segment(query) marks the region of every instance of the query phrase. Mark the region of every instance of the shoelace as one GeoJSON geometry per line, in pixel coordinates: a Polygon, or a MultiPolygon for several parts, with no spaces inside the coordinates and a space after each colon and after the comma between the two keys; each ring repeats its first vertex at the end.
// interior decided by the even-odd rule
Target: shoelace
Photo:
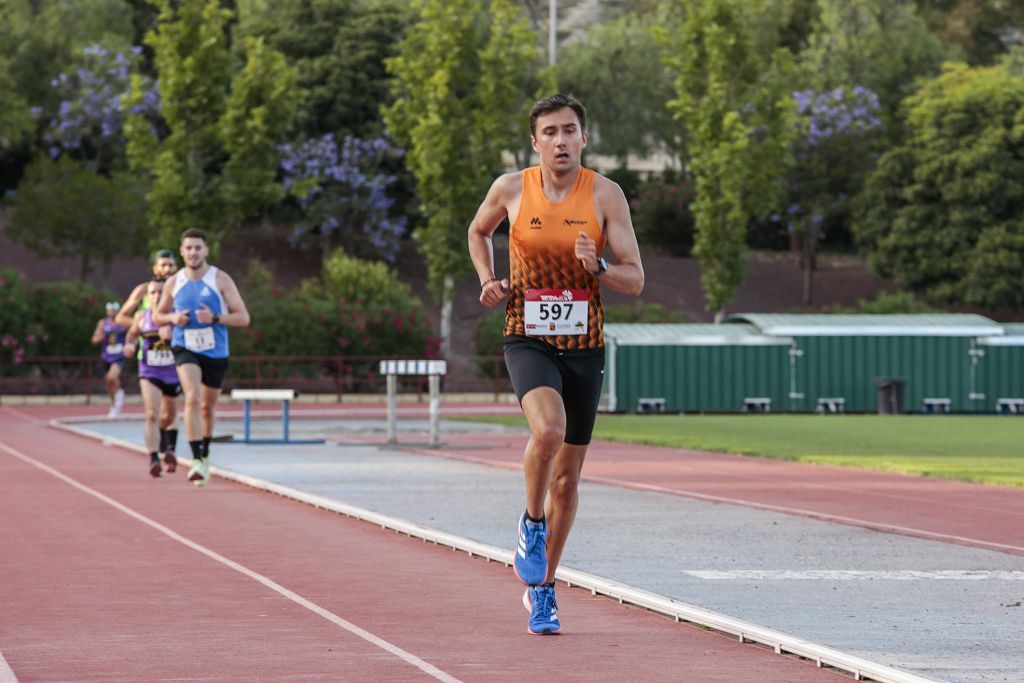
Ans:
{"type": "Polygon", "coordinates": [[[549,535],[548,531],[543,531],[527,526],[526,543],[526,553],[531,559],[544,558],[546,550],[546,539],[549,535]]]}
{"type": "Polygon", "coordinates": [[[550,620],[552,613],[557,611],[557,605],[554,591],[549,588],[544,588],[536,590],[537,598],[540,603],[538,613],[545,618],[550,620]]]}

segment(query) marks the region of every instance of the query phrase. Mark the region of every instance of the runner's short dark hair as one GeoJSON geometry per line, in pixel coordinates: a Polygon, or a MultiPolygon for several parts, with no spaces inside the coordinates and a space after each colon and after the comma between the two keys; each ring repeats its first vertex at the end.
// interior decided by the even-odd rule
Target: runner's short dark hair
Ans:
{"type": "Polygon", "coordinates": [[[174,259],[175,257],[174,252],[169,249],[161,249],[154,251],[151,257],[151,263],[155,264],[158,260],[166,258],[174,259]]]}
{"type": "Polygon", "coordinates": [[[185,230],[181,235],[181,242],[183,243],[185,239],[190,238],[197,238],[201,239],[205,242],[207,242],[207,238],[205,232],[198,228],[192,227],[185,230]]]}
{"type": "Polygon", "coordinates": [[[559,93],[535,103],[531,111],[530,120],[530,126],[531,134],[535,134],[536,122],[539,117],[568,107],[576,113],[580,123],[581,131],[586,131],[586,109],[582,103],[570,94],[559,93]]]}

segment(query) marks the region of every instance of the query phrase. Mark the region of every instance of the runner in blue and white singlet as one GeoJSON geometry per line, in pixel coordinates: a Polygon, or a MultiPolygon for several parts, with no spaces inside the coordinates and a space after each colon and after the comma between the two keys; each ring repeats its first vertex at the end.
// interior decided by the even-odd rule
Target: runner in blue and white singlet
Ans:
{"type": "Polygon", "coordinates": [[[222,389],[228,365],[229,345],[227,326],[244,327],[250,323],[249,313],[231,276],[206,262],[209,251],[205,233],[197,228],[189,228],[182,233],[180,252],[185,266],[169,279],[153,314],[154,323],[174,325],[171,344],[180,382],[185,395],[184,423],[193,457],[188,477],[197,486],[204,486],[210,478],[209,451],[215,419],[215,407],[222,389]]]}
{"type": "Polygon", "coordinates": [[[174,311],[190,311],[188,324],[184,327],[175,326],[173,331],[172,346],[185,348],[193,353],[201,354],[210,358],[227,358],[229,354],[229,341],[226,326],[219,323],[200,323],[193,313],[206,307],[216,316],[226,313],[227,308],[217,285],[217,268],[211,265],[200,280],[190,280],[183,271],[179,271],[169,281],[172,285],[174,311]]]}

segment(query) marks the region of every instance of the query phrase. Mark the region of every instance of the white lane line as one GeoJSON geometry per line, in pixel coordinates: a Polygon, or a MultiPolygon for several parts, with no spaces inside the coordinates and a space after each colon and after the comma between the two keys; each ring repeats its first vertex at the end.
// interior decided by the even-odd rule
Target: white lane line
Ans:
{"type": "Polygon", "coordinates": [[[1024,571],[1008,570],[805,570],[682,570],[683,574],[706,580],[820,580],[837,581],[870,580],[909,581],[916,580],[942,580],[975,581],[993,580],[1002,581],[1024,581],[1024,571]]]}
{"type": "Polygon", "coordinates": [[[396,656],[434,678],[447,683],[460,683],[458,679],[435,667],[422,659],[336,615],[268,578],[189,539],[136,511],[0,441],[1,449],[79,490],[92,496],[178,542],[258,582],[301,606],[376,646],[396,656]]]}
{"type": "Polygon", "coordinates": [[[3,656],[2,652],[0,652],[0,683],[18,683],[18,679],[3,656]]]}

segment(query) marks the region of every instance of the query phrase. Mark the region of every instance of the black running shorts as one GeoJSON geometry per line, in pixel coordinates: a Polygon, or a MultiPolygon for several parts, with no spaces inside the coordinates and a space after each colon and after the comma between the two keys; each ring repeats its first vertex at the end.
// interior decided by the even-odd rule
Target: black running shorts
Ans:
{"type": "Polygon", "coordinates": [[[148,377],[141,377],[140,380],[144,380],[150,383],[160,390],[163,396],[174,398],[181,395],[182,391],[180,383],[176,383],[170,384],[160,379],[148,377]]]}
{"type": "Polygon", "coordinates": [[[190,351],[183,347],[172,347],[177,367],[190,363],[199,365],[201,370],[201,383],[207,387],[219,389],[223,387],[228,365],[228,358],[211,358],[203,354],[190,351]]]}
{"type": "Polygon", "coordinates": [[[516,394],[520,402],[530,390],[542,386],[554,388],[562,397],[566,415],[566,430],[564,442],[573,445],[588,445],[591,439],[601,393],[604,374],[605,356],[604,348],[568,350],[560,350],[538,339],[516,335],[510,335],[503,338],[504,359],[516,394]]]}

